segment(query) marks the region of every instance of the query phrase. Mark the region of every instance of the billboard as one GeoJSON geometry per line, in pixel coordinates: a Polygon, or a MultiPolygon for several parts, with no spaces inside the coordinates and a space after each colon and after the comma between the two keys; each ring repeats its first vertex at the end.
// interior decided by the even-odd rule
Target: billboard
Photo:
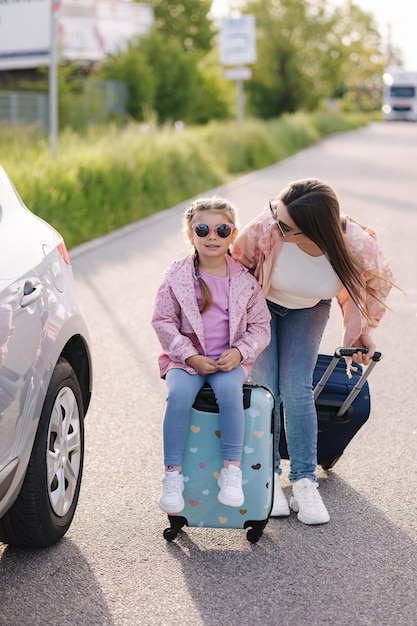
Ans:
{"type": "Polygon", "coordinates": [[[57,28],[58,54],[61,61],[95,63],[104,60],[108,54],[124,48],[129,40],[147,32],[154,22],[153,7],[149,4],[134,3],[126,0],[51,0],[0,0],[0,69],[22,69],[49,65],[49,56],[51,36],[51,10],[55,9],[57,28]]]}
{"type": "Polygon", "coordinates": [[[30,68],[44,65],[49,62],[50,33],[50,16],[51,0],[0,0],[0,69],[30,68]]]}
{"type": "Polygon", "coordinates": [[[109,54],[124,48],[129,40],[147,32],[152,25],[154,20],[153,7],[149,4],[132,3],[125,0],[62,0],[61,8],[58,19],[59,25],[59,39],[60,55],[63,60],[72,61],[100,62],[109,54]]]}

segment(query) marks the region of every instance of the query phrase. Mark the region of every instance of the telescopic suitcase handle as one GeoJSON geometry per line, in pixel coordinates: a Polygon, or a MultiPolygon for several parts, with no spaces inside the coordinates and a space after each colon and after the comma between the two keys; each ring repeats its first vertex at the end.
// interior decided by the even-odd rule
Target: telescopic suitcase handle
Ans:
{"type": "MultiPolygon", "coordinates": [[[[335,350],[334,356],[339,360],[342,357],[348,356],[348,357],[358,352],[363,354],[367,354],[368,350],[369,349],[360,347],[356,348],[354,347],[348,348],[340,347],[335,350]]],[[[382,353],[377,351],[373,354],[372,361],[377,363],[382,357],[382,353]]]]}
{"type": "MultiPolygon", "coordinates": [[[[340,347],[336,349],[333,357],[322,377],[315,387],[314,390],[314,401],[319,396],[334,369],[339,361],[343,357],[349,357],[358,352],[365,354],[369,351],[365,348],[348,348],[340,347]]],[[[337,417],[343,416],[360,392],[365,382],[375,366],[377,362],[381,360],[382,356],[382,352],[375,352],[369,365],[364,369],[362,374],[355,386],[354,386],[337,413],[337,417]]]]}

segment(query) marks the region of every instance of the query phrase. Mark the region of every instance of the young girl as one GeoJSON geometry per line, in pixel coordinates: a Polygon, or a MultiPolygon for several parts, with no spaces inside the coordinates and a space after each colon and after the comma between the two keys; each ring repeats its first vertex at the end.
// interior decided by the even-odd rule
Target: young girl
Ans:
{"type": "Polygon", "coordinates": [[[225,199],[214,197],[195,200],[185,213],[185,228],[188,238],[194,249],[193,253],[172,263],[157,293],[152,323],[164,351],[159,358],[160,376],[166,380],[168,391],[163,427],[165,473],[162,480],[162,493],[159,500],[160,509],[168,513],[178,513],[184,508],[182,464],[190,411],[200,389],[205,381],[211,385],[218,405],[224,462],[220,472],[218,500],[226,506],[241,507],[244,499],[240,466],[244,434],[243,384],[250,376],[251,365],[270,340],[270,315],[258,282],[241,264],[230,257],[229,247],[237,235],[235,210],[225,199]]]}
{"type": "MultiPolygon", "coordinates": [[[[344,330],[343,345],[368,348],[367,356],[355,353],[355,361],[367,365],[375,352],[375,345],[372,334],[385,312],[385,302],[393,283],[393,275],[372,230],[341,214],[336,193],[325,183],[315,179],[305,179],[294,182],[268,203],[264,211],[250,222],[236,240],[233,247],[233,257],[243,263],[259,279],[271,313],[271,342],[254,365],[253,378],[268,386],[284,407],[284,422],[290,460],[290,480],[293,485],[290,507],[298,513],[298,519],[305,524],[321,524],[329,521],[329,515],[317,489],[316,471],[317,459],[317,418],[312,389],[312,380],[322,335],[329,317],[331,300],[336,297],[342,309],[344,330]]],[[[276,435],[274,501],[271,516],[288,516],[290,511],[280,484],[279,431],[276,435]]],[[[350,376],[351,358],[346,369],[350,376]]]]}

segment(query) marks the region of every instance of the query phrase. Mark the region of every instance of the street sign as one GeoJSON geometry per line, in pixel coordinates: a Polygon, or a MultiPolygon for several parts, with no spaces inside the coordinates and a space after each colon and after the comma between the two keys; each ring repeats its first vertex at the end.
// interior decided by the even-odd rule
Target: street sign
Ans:
{"type": "Polygon", "coordinates": [[[227,18],[222,20],[220,31],[220,55],[221,63],[226,66],[241,65],[255,63],[256,59],[255,20],[253,15],[245,15],[238,18],[227,18]]]}
{"type": "Polygon", "coordinates": [[[240,81],[245,80],[250,80],[252,77],[252,72],[251,68],[245,67],[233,67],[224,69],[224,77],[228,80],[240,81]]]}

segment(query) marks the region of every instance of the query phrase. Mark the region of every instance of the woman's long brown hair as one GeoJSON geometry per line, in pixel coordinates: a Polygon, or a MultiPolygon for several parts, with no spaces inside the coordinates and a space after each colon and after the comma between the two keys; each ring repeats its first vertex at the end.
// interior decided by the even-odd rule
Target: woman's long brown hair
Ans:
{"type": "Polygon", "coordinates": [[[286,207],[293,221],[301,231],[323,251],[340,280],[367,321],[372,321],[366,303],[367,287],[363,275],[364,268],[360,264],[359,260],[354,257],[346,244],[343,232],[343,223],[347,220],[340,213],[339,201],[333,189],[325,183],[316,179],[304,179],[292,183],[280,194],[279,199],[286,207]]]}

